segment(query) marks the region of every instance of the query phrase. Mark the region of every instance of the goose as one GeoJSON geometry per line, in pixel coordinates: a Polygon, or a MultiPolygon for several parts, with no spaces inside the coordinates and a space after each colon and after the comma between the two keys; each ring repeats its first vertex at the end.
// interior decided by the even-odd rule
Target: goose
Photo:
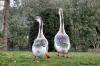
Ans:
{"type": "Polygon", "coordinates": [[[32,46],[32,51],[34,56],[39,58],[42,57],[47,56],[45,57],[49,58],[48,51],[48,41],[45,37],[43,33],[43,21],[41,17],[40,16],[36,16],[36,20],[39,24],[39,29],[37,37],[34,41],[33,45],[32,46]]]}
{"type": "Polygon", "coordinates": [[[58,11],[60,19],[60,25],[59,30],[55,36],[54,39],[54,46],[57,52],[58,52],[58,56],[61,55],[59,53],[62,53],[64,57],[66,57],[66,53],[67,55],[69,48],[70,50],[70,41],[69,37],[66,33],[64,27],[64,21],[63,12],[62,8],[59,8],[59,11],[58,11]]]}

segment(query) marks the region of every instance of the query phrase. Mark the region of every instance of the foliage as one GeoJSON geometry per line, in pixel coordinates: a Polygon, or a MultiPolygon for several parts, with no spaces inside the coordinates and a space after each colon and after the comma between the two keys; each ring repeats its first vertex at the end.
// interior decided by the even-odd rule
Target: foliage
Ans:
{"type": "Polygon", "coordinates": [[[59,28],[59,22],[58,9],[59,7],[63,8],[64,12],[65,29],[67,34],[69,35],[71,43],[71,50],[83,51],[87,51],[87,49],[91,48],[95,49],[100,48],[100,1],[98,0],[21,0],[21,6],[19,0],[13,0],[15,1],[14,5],[15,6],[10,8],[10,13],[11,15],[9,25],[9,33],[8,42],[9,48],[13,48],[22,49],[26,48],[31,49],[31,47],[35,38],[36,38],[38,31],[38,24],[34,19],[36,15],[38,15],[42,16],[44,23],[44,33],[49,42],[49,49],[50,51],[54,51],[54,37],[57,32],[59,28]]]}
{"type": "Polygon", "coordinates": [[[100,44],[96,43],[95,42],[99,41],[97,40],[99,36],[98,37],[99,32],[95,29],[99,27],[97,26],[100,25],[99,23],[99,19],[98,21],[96,15],[95,17],[96,13],[96,12],[99,6],[98,4],[96,1],[97,4],[95,5],[95,2],[91,0],[90,1],[86,0],[80,1],[82,0],[78,1],[79,0],[76,1],[72,0],[71,3],[72,1],[72,6],[71,10],[72,10],[74,11],[69,13],[71,14],[68,14],[72,16],[69,16],[71,21],[71,30],[72,32],[73,30],[73,34],[71,31],[72,34],[71,35],[72,39],[72,43],[75,44],[77,50],[78,47],[79,49],[82,48],[82,47],[86,49],[87,48],[91,48],[93,45],[94,47],[93,48],[98,48],[94,46],[95,45],[100,45],[100,44]],[[91,4],[92,3],[92,5],[88,5],[91,4]]]}
{"type": "Polygon", "coordinates": [[[18,16],[20,15],[14,15],[16,16],[12,16],[9,24],[9,39],[10,37],[9,42],[9,47],[12,48],[16,49],[19,48],[20,50],[27,47],[28,45],[28,31],[27,33],[28,28],[27,24],[24,22],[23,21],[23,17],[18,16]]]}

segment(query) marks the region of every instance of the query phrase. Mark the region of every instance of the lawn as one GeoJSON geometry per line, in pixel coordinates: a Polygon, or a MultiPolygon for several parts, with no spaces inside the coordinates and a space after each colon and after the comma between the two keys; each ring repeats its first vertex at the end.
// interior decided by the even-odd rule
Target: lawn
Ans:
{"type": "Polygon", "coordinates": [[[72,58],[69,58],[57,57],[57,53],[53,52],[50,52],[50,54],[51,58],[49,59],[39,59],[40,62],[38,62],[34,61],[34,59],[31,52],[25,52],[19,51],[21,52],[15,51],[11,52],[11,51],[6,52],[0,51],[0,66],[100,66],[100,53],[94,53],[86,52],[82,52],[76,53],[78,52],[73,52],[69,53],[69,56],[72,58]]]}

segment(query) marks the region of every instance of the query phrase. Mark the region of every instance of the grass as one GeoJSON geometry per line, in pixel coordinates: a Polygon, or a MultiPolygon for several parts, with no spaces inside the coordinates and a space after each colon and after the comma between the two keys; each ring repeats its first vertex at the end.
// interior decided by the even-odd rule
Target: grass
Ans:
{"type": "Polygon", "coordinates": [[[34,59],[31,52],[23,52],[19,51],[21,52],[16,51],[10,52],[12,51],[5,52],[1,51],[0,54],[0,66],[100,66],[100,53],[96,53],[82,52],[76,53],[78,52],[73,52],[69,53],[69,57],[70,56],[72,57],[70,58],[57,57],[57,53],[53,52],[50,52],[50,54],[51,58],[47,60],[48,59],[39,59],[40,62],[38,62],[34,61],[34,59]]]}

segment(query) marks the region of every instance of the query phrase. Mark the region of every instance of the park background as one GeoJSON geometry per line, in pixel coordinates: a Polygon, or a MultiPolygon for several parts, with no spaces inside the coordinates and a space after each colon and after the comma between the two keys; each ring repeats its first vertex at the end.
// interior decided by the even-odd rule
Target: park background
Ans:
{"type": "Polygon", "coordinates": [[[100,1],[98,0],[11,0],[7,0],[8,4],[1,0],[0,7],[1,7],[0,12],[0,48],[3,49],[5,48],[7,50],[31,50],[31,47],[35,38],[36,38],[38,30],[38,25],[36,21],[34,19],[36,15],[38,15],[42,16],[44,23],[44,33],[49,42],[49,51],[55,51],[54,46],[54,37],[57,32],[59,28],[59,20],[58,9],[63,7],[64,13],[65,29],[67,34],[69,35],[71,44],[71,48],[70,51],[86,51],[90,50],[93,51],[98,50],[100,53],[100,1]],[[8,19],[4,19],[5,16],[8,19]],[[7,12],[7,16],[6,14],[5,12],[7,12]],[[2,6],[6,5],[5,6],[5,7],[2,6]],[[4,24],[7,23],[7,25],[4,24]],[[4,29],[7,28],[6,30],[4,29]]]}
{"type": "Polygon", "coordinates": [[[100,66],[100,0],[0,0],[0,66],[100,66]],[[38,15],[39,15],[43,18],[44,24],[44,34],[47,39],[48,39],[49,43],[49,54],[51,58],[47,60],[45,59],[39,59],[40,62],[38,63],[35,62],[32,54],[31,49],[33,42],[37,35],[38,31],[38,23],[37,23],[34,18],[38,15]],[[58,12],[59,8],[62,8],[64,11],[64,18],[65,28],[66,32],[69,36],[71,44],[71,49],[70,47],[69,54],[70,58],[57,57],[57,53],[55,52],[54,45],[54,37],[57,32],[59,29],[59,17],[58,12]]]}

